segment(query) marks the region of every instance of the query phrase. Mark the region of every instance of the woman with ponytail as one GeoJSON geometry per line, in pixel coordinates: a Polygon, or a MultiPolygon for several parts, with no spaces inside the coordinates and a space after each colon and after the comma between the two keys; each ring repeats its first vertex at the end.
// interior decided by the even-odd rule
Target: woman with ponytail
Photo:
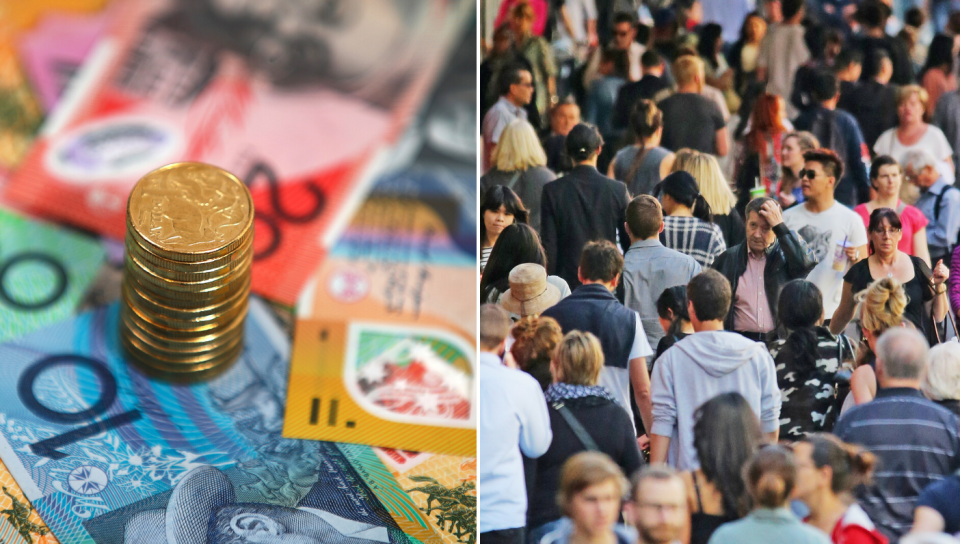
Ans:
{"type": "MultiPolygon", "coordinates": [[[[657,346],[655,359],[669,348],[690,334],[695,332],[688,313],[688,303],[685,284],[666,288],[657,300],[656,307],[660,324],[665,332],[665,336],[661,338],[657,346]]],[[[650,369],[651,375],[653,366],[651,362],[650,369]]]]}
{"type": "Polygon", "coordinates": [[[660,184],[661,200],[664,213],[664,228],[660,235],[660,240],[665,246],[691,256],[703,267],[709,267],[717,257],[727,249],[720,227],[713,222],[711,207],[700,192],[696,181],[689,172],[679,171],[667,176],[660,184]]]}
{"type": "Polygon", "coordinates": [[[711,537],[708,544],[830,544],[829,538],[822,532],[804,523],[792,513],[788,507],[790,498],[797,481],[797,467],[792,452],[781,446],[768,446],[759,450],[746,465],[743,476],[754,507],[753,511],[743,519],[722,525],[711,537]]]}
{"type": "Polygon", "coordinates": [[[788,440],[796,440],[809,433],[831,431],[838,417],[839,407],[835,398],[836,374],[841,364],[854,359],[854,348],[845,335],[835,336],[823,325],[823,311],[822,294],[815,284],[798,278],[789,282],[782,289],[778,303],[779,333],[782,337],[770,342],[768,348],[775,361],[782,400],[780,438],[788,440]]]}
{"type": "Polygon", "coordinates": [[[804,521],[829,535],[834,544],[887,544],[888,540],[877,529],[866,513],[855,501],[852,492],[855,487],[868,481],[877,460],[872,453],[855,446],[844,443],[834,436],[827,434],[817,434],[805,438],[793,446],[797,470],[797,484],[793,495],[809,508],[810,514],[804,521]]]}
{"type": "Polygon", "coordinates": [[[643,194],[652,194],[655,187],[670,171],[675,157],[673,153],[659,145],[663,131],[663,114],[652,100],[641,99],[634,107],[629,120],[636,143],[619,150],[611,163],[609,169],[608,176],[625,183],[632,197],[643,194]]]}

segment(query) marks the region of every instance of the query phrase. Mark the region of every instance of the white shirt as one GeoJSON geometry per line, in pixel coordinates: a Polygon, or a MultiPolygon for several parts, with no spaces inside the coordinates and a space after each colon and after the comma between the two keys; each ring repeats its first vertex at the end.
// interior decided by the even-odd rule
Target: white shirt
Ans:
{"type": "MultiPolygon", "coordinates": [[[[485,151],[486,150],[497,144],[503,131],[510,122],[517,119],[527,119],[527,111],[521,107],[516,106],[505,97],[501,96],[498,100],[485,115],[481,126],[485,151]]],[[[486,172],[492,165],[485,163],[483,166],[486,172]]],[[[486,160],[486,153],[484,157],[486,160]]]]}
{"type": "Polygon", "coordinates": [[[599,376],[598,384],[606,388],[631,417],[633,422],[633,415],[629,390],[630,384],[630,375],[629,362],[640,357],[646,357],[649,365],[649,359],[653,354],[638,313],[634,312],[637,316],[634,341],[629,354],[627,368],[621,368],[604,365],[599,376]]]}
{"type": "Polygon", "coordinates": [[[534,378],[525,372],[505,367],[496,355],[481,351],[478,356],[478,404],[481,408],[478,417],[478,529],[480,533],[523,527],[526,523],[527,500],[521,451],[529,457],[536,458],[544,454],[551,444],[552,434],[547,406],[540,386],[534,378]]]}
{"type": "Polygon", "coordinates": [[[596,21],[598,16],[595,0],[565,0],[564,4],[571,27],[572,35],[568,35],[565,26],[560,19],[559,14],[557,24],[559,39],[572,38],[574,43],[584,43],[587,39],[587,21],[591,20],[596,21]]]}
{"type": "Polygon", "coordinates": [[[784,222],[790,230],[797,231],[807,244],[814,252],[819,262],[806,278],[820,289],[823,297],[824,316],[829,320],[839,305],[842,293],[843,276],[849,268],[849,262],[843,270],[838,271],[833,268],[835,252],[838,245],[846,240],[849,246],[859,247],[867,244],[866,229],[859,215],[836,201],[831,208],[819,213],[811,213],[803,203],[787,210],[783,214],[784,222]]]}
{"type": "Polygon", "coordinates": [[[904,145],[897,137],[895,128],[889,129],[882,133],[876,142],[873,149],[879,155],[889,155],[902,164],[906,153],[913,150],[928,150],[937,161],[937,170],[949,185],[955,181],[955,175],[946,160],[954,154],[951,146],[941,129],[933,125],[927,125],[927,129],[923,135],[915,144],[908,146],[904,145]]]}

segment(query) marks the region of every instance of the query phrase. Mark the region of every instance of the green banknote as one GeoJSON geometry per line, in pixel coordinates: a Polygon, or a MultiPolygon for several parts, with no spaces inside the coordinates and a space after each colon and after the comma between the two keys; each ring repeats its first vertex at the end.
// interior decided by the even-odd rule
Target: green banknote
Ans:
{"type": "Polygon", "coordinates": [[[37,221],[0,209],[0,342],[13,339],[52,323],[65,319],[73,314],[104,261],[105,251],[97,239],[63,228],[37,221]]]}

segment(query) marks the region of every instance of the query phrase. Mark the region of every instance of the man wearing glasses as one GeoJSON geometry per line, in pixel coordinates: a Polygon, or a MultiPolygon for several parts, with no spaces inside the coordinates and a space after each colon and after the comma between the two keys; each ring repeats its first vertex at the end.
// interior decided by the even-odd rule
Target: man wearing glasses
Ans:
{"type": "Polygon", "coordinates": [[[513,66],[504,69],[500,77],[500,98],[485,115],[482,124],[482,130],[484,147],[483,166],[484,173],[490,169],[492,155],[502,133],[506,126],[515,119],[527,119],[527,113],[524,107],[530,103],[533,97],[534,91],[533,77],[530,71],[520,66],[513,66]]]}
{"type": "Polygon", "coordinates": [[[625,506],[625,519],[632,522],[639,534],[639,544],[671,544],[679,542],[689,523],[690,515],[688,509],[686,486],[677,471],[665,465],[652,465],[643,469],[633,477],[630,501],[625,506]]]}
{"type": "Polygon", "coordinates": [[[824,316],[832,316],[840,304],[843,284],[843,276],[850,266],[868,255],[866,230],[860,215],[834,200],[834,190],[838,181],[842,177],[844,168],[839,156],[831,150],[822,148],[804,152],[805,168],[800,172],[801,186],[805,202],[783,212],[784,223],[790,230],[798,232],[817,257],[818,263],[806,278],[819,288],[823,296],[824,316]]]}

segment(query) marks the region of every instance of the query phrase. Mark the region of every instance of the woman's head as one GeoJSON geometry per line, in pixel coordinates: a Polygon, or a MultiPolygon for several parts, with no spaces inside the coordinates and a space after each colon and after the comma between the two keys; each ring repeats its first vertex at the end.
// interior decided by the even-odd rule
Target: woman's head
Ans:
{"type": "Polygon", "coordinates": [[[532,6],[527,2],[520,2],[513,7],[510,12],[511,18],[511,25],[514,33],[520,36],[525,36],[531,33],[535,16],[532,6]]]}
{"type": "Polygon", "coordinates": [[[596,157],[599,153],[600,149],[604,142],[599,132],[595,126],[584,123],[579,123],[571,129],[566,138],[565,143],[565,148],[568,155],[575,163],[585,163],[596,157]]]}
{"type": "Polygon", "coordinates": [[[868,226],[868,233],[870,250],[884,257],[892,255],[896,250],[902,235],[902,224],[899,216],[894,209],[887,208],[877,208],[870,215],[868,226]]]}
{"type": "Polygon", "coordinates": [[[708,23],[701,26],[698,38],[698,42],[697,46],[698,54],[708,62],[715,68],[717,67],[717,56],[722,46],[722,26],[716,23],[708,23]]]}
{"type": "Polygon", "coordinates": [[[570,519],[578,531],[592,538],[611,533],[620,513],[622,498],[628,494],[629,484],[618,465],[603,453],[591,451],[579,453],[569,458],[564,464],[561,470],[557,501],[563,515],[570,519]]]}
{"type": "Polygon", "coordinates": [[[665,289],[656,302],[656,307],[660,324],[662,328],[668,336],[677,334],[682,328],[684,322],[689,322],[690,318],[688,312],[688,303],[686,295],[686,285],[669,287],[665,289]]]}
{"type": "Polygon", "coordinates": [[[483,272],[481,283],[481,297],[485,300],[489,286],[499,285],[501,293],[506,289],[506,282],[510,272],[518,265],[528,263],[538,264],[546,268],[546,259],[544,250],[536,230],[524,223],[515,223],[504,228],[496,240],[483,272]]]}
{"type": "Polygon", "coordinates": [[[882,333],[891,328],[902,326],[904,312],[908,301],[901,283],[893,278],[883,278],[872,283],[863,291],[857,295],[859,306],[858,315],[863,334],[871,349],[874,349],[876,341],[882,333]]]}
{"type": "Polygon", "coordinates": [[[936,34],[928,47],[927,59],[923,68],[922,72],[935,68],[944,71],[947,75],[952,71],[954,52],[954,37],[943,34],[936,34]]]}
{"type": "Polygon", "coordinates": [[[901,86],[896,93],[896,100],[899,123],[901,126],[905,126],[923,123],[923,117],[929,97],[927,91],[922,87],[915,84],[901,86]]]}
{"type": "Polygon", "coordinates": [[[503,229],[515,222],[528,223],[528,213],[520,199],[510,188],[499,185],[491,186],[485,193],[480,208],[480,216],[481,244],[486,247],[495,242],[503,229]]]}
{"type": "Polygon", "coordinates": [[[930,350],[929,363],[922,386],[923,393],[930,399],[935,401],[952,400],[960,400],[960,343],[952,342],[946,342],[935,346],[930,350]]]}
{"type": "Polygon", "coordinates": [[[791,330],[795,330],[817,326],[823,317],[823,305],[821,292],[815,284],[803,279],[794,279],[785,284],[780,294],[777,313],[782,325],[791,330]]]}
{"type": "Polygon", "coordinates": [[[503,131],[498,144],[495,148],[491,159],[498,170],[506,172],[521,171],[533,167],[546,165],[546,156],[535,130],[529,122],[523,119],[516,119],[508,124],[503,131]]]}
{"type": "Polygon", "coordinates": [[[555,382],[576,385],[596,385],[604,360],[602,349],[598,339],[592,333],[573,330],[566,334],[559,343],[553,356],[551,367],[555,382]]]}
{"type": "Polygon", "coordinates": [[[764,93],[756,98],[751,114],[751,128],[746,137],[751,150],[765,155],[767,146],[767,138],[774,134],[785,132],[783,121],[785,111],[784,101],[780,96],[769,93],[764,93]]]}
{"type": "Polygon", "coordinates": [[[660,184],[662,193],[661,201],[665,212],[669,215],[673,214],[679,205],[691,209],[693,216],[707,222],[712,222],[712,210],[700,191],[696,181],[692,175],[685,171],[678,171],[668,175],[660,184]]]}
{"type": "MultiPolygon", "coordinates": [[[[563,338],[562,329],[554,318],[532,315],[521,318],[513,327],[512,333],[515,340],[510,351],[519,368],[531,374],[539,374],[540,369],[549,369],[550,363],[557,346],[563,338]]],[[[538,379],[542,376],[536,375],[538,379]]]]}
{"type": "Polygon", "coordinates": [[[729,214],[736,204],[736,197],[731,190],[729,185],[717,160],[713,155],[704,153],[692,153],[686,155],[680,164],[678,171],[685,171],[692,175],[696,182],[699,190],[703,197],[709,205],[712,212],[723,215],[729,214]]]}
{"type": "Polygon", "coordinates": [[[792,453],[786,448],[779,446],[766,446],[756,452],[747,464],[744,470],[744,479],[755,506],[765,508],[779,508],[785,506],[792,492],[796,482],[797,470],[792,453]]]}
{"type": "Polygon", "coordinates": [[[882,197],[890,198],[899,195],[902,182],[902,171],[898,161],[887,155],[880,155],[872,162],[869,175],[871,185],[878,193],[882,197]]]}
{"type": "Polygon", "coordinates": [[[743,478],[743,466],[761,444],[762,436],[759,420],[744,397],[735,391],[718,395],[701,405],[696,411],[693,431],[695,448],[705,477],[721,491],[725,515],[741,516],[747,513],[749,503],[743,478]]]}
{"type": "Polygon", "coordinates": [[[681,148],[675,152],[675,159],[671,168],[670,173],[681,171],[687,171],[692,167],[691,165],[694,158],[700,155],[700,152],[696,150],[688,148],[681,148]]]}
{"type": "Polygon", "coordinates": [[[662,131],[663,125],[663,116],[662,112],[652,100],[641,99],[636,104],[631,112],[630,121],[631,128],[638,142],[642,143],[662,131]]]}
{"type": "Polygon", "coordinates": [[[766,32],[766,23],[762,16],[757,12],[751,12],[744,20],[740,32],[740,37],[744,44],[759,44],[766,32]]]}
{"type": "Polygon", "coordinates": [[[874,454],[856,446],[844,443],[831,434],[814,434],[805,437],[793,445],[794,456],[797,469],[797,482],[793,496],[809,504],[817,501],[817,497],[826,492],[835,495],[848,495],[857,485],[868,482],[876,461],[874,454]]]}
{"type": "Polygon", "coordinates": [[[806,131],[790,132],[783,138],[781,148],[781,164],[785,167],[795,170],[799,170],[803,167],[804,163],[803,153],[820,147],[819,140],[811,133],[806,131]]]}

